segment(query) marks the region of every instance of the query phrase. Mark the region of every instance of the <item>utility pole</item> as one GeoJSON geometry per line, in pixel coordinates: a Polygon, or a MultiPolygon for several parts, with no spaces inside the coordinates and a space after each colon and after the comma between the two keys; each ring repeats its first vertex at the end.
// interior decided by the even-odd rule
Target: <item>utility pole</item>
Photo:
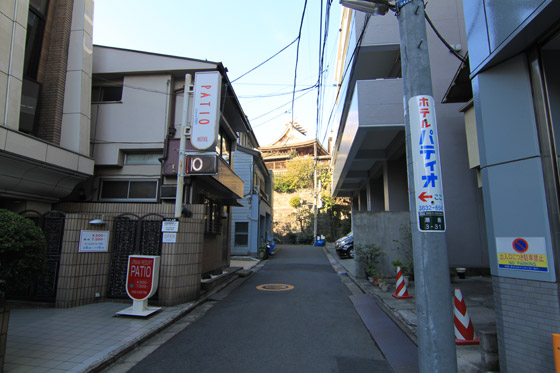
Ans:
{"type": "Polygon", "coordinates": [[[178,161],[177,178],[177,185],[175,205],[174,216],[177,218],[181,217],[182,213],[184,189],[184,179],[186,171],[185,158],[187,136],[190,137],[190,128],[187,123],[189,98],[190,94],[189,92],[192,78],[190,74],[186,74],[185,77],[184,94],[182,115],[180,139],[180,145],[178,161]]]}
{"type": "Polygon", "coordinates": [[[316,137],[314,144],[314,242],[318,240],[317,238],[318,230],[318,220],[317,222],[318,216],[318,206],[317,175],[317,139],[316,137]]]}
{"type": "MultiPolygon", "coordinates": [[[[409,189],[409,202],[411,217],[412,242],[414,259],[416,308],[418,331],[419,367],[421,372],[457,372],[456,349],[454,339],[454,334],[446,236],[444,231],[420,231],[420,217],[417,208],[417,199],[421,191],[416,192],[417,178],[421,179],[423,175],[415,175],[414,158],[413,149],[418,148],[418,144],[413,143],[411,131],[411,99],[417,96],[433,96],[423,0],[400,0],[397,4],[397,15],[399,24],[404,103],[409,189]]],[[[443,192],[441,192],[441,205],[443,208],[443,192]]],[[[435,107],[432,107],[433,116],[435,120],[435,107]]]]}
{"type": "Polygon", "coordinates": [[[457,372],[456,349],[455,345],[445,224],[443,191],[439,158],[439,145],[433,96],[423,0],[398,0],[395,4],[385,0],[340,0],[343,6],[376,15],[385,15],[389,9],[396,11],[399,25],[404,102],[406,144],[409,191],[409,201],[414,262],[419,368],[420,372],[428,373],[439,372],[452,373],[457,372]]]}

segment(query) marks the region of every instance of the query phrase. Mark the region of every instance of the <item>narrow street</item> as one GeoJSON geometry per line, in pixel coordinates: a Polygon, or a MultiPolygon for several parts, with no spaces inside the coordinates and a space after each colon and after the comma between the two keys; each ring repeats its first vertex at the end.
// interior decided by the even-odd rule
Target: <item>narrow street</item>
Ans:
{"type": "Polygon", "coordinates": [[[282,249],[258,271],[223,299],[218,301],[205,314],[138,363],[131,372],[215,372],[219,371],[242,372],[392,372],[391,368],[364,326],[348,297],[351,293],[332,268],[322,248],[309,246],[287,246],[282,249]]]}

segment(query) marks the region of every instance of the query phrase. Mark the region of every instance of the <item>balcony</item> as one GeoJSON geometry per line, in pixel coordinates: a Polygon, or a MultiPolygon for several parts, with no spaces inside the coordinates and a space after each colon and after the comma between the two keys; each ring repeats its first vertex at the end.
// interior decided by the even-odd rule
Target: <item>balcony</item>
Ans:
{"type": "Polygon", "coordinates": [[[351,95],[347,95],[345,102],[348,108],[342,116],[333,161],[333,194],[339,196],[352,196],[353,192],[360,189],[366,181],[382,171],[383,162],[400,157],[405,152],[403,96],[401,79],[376,79],[374,80],[358,80],[351,95]]]}

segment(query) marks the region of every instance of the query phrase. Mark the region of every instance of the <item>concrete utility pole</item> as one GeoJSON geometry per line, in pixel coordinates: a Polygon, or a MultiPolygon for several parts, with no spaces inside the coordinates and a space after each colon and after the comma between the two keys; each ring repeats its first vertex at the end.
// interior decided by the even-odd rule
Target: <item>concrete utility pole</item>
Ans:
{"type": "Polygon", "coordinates": [[[409,202],[411,217],[412,242],[414,255],[415,289],[418,332],[419,364],[420,372],[457,372],[456,350],[454,334],[446,236],[442,231],[425,232],[418,229],[418,213],[416,205],[415,177],[420,179],[421,175],[414,175],[411,134],[410,110],[408,105],[410,98],[417,96],[433,96],[423,0],[402,0],[397,3],[398,13],[403,84],[407,153],[407,164],[409,184],[409,202]]]}
{"type": "Polygon", "coordinates": [[[456,349],[455,345],[445,225],[444,209],[435,112],[435,104],[433,98],[428,46],[425,21],[424,4],[422,0],[398,0],[395,5],[386,0],[340,0],[343,6],[377,15],[385,15],[389,9],[397,11],[399,26],[404,102],[409,199],[414,265],[419,354],[419,372],[441,372],[450,373],[457,372],[456,349]],[[411,110],[414,118],[414,127],[411,127],[411,110]]]}

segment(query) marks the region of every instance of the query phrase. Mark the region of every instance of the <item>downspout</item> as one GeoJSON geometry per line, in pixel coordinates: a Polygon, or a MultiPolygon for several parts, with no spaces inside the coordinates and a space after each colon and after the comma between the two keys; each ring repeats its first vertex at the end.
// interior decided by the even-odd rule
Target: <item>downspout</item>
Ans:
{"type": "Polygon", "coordinates": [[[167,83],[166,106],[165,118],[166,126],[166,133],[164,133],[164,139],[165,139],[164,143],[163,154],[158,160],[162,163],[167,160],[168,156],[168,147],[169,139],[171,134],[171,130],[173,123],[172,116],[168,114],[172,113],[173,105],[173,101],[169,99],[175,97],[172,94],[173,91],[171,87],[173,86],[172,79],[168,79],[167,83]]]}

